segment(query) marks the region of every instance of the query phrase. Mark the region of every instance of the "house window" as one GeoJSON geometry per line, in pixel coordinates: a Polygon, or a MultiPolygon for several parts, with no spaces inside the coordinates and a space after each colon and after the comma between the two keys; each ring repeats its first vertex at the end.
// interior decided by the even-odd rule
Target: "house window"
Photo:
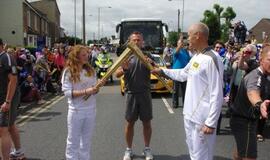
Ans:
{"type": "Polygon", "coordinates": [[[27,40],[28,38],[28,41],[27,45],[33,47],[37,47],[37,35],[30,35],[29,33],[27,40]]]}
{"type": "Polygon", "coordinates": [[[45,31],[47,35],[48,33],[48,24],[49,23],[45,22],[45,31]]]}
{"type": "Polygon", "coordinates": [[[29,45],[33,43],[33,36],[29,36],[29,40],[28,43],[29,45]]]}
{"type": "Polygon", "coordinates": [[[35,15],[34,18],[34,24],[36,32],[38,29],[38,21],[37,23],[38,19],[37,15],[35,15]]]}
{"type": "Polygon", "coordinates": [[[51,38],[46,36],[46,46],[49,48],[51,48],[51,38]]]}
{"type": "Polygon", "coordinates": [[[27,12],[27,17],[28,27],[31,27],[31,13],[29,9],[27,12]]]}
{"type": "Polygon", "coordinates": [[[41,33],[44,33],[44,21],[45,20],[41,19],[41,24],[40,22],[41,28],[41,33]]]}
{"type": "Polygon", "coordinates": [[[35,34],[34,39],[34,46],[37,47],[37,36],[35,34]]]}

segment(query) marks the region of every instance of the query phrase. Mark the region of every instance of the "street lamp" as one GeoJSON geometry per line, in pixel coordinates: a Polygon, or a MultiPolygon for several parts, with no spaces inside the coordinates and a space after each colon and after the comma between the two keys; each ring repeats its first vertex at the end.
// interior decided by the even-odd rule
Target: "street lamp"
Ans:
{"type": "MultiPolygon", "coordinates": [[[[181,30],[183,32],[184,27],[183,29],[184,25],[184,0],[167,0],[170,1],[180,1],[178,2],[182,1],[182,21],[181,25],[182,23],[181,30]]],[[[180,13],[180,9],[181,3],[179,3],[178,16],[178,20],[179,22],[180,13]]],[[[178,29],[179,31],[179,26],[178,29]]],[[[178,22],[178,24],[179,24],[179,23],[178,22]]]]}
{"type": "MultiPolygon", "coordinates": [[[[87,35],[85,31],[86,43],[89,42],[86,40],[89,40],[91,36],[92,35],[88,36],[87,35]]],[[[89,17],[90,17],[94,16],[91,14],[86,15],[89,17]]],[[[86,21],[87,21],[87,20],[86,19],[86,21]]],[[[90,34],[91,34],[91,33],[90,32],[90,34]]]]}
{"type": "Polygon", "coordinates": [[[82,41],[83,45],[86,45],[86,40],[85,25],[85,0],[81,0],[83,1],[82,6],[82,12],[83,10],[82,15],[83,15],[82,18],[82,38],[83,36],[82,40],[83,38],[83,43],[82,41]]]}
{"type": "Polygon", "coordinates": [[[110,6],[105,6],[101,7],[98,7],[98,42],[100,42],[100,13],[102,8],[113,8],[110,6]]]}
{"type": "Polygon", "coordinates": [[[74,45],[76,45],[76,0],[74,0],[74,37],[75,35],[74,45]]]}

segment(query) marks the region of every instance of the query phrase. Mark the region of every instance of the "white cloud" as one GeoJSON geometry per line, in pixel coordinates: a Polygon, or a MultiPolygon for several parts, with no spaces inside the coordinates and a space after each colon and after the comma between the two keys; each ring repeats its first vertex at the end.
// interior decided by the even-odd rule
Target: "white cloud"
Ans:
{"type": "MultiPolygon", "coordinates": [[[[110,6],[113,8],[101,8],[101,36],[109,36],[115,34],[115,26],[122,18],[135,17],[149,17],[160,18],[169,25],[170,29],[176,30],[177,24],[177,9],[182,10],[182,0],[174,0],[169,2],[168,0],[105,0],[93,1],[95,0],[86,0],[86,28],[87,38],[93,38],[93,33],[97,38],[97,27],[98,7],[110,6]]],[[[270,18],[270,12],[268,12],[268,6],[270,6],[270,0],[259,0],[261,1],[253,0],[205,0],[185,0],[184,29],[185,30],[193,23],[200,21],[203,17],[203,12],[207,9],[212,10],[213,4],[217,3],[225,8],[229,6],[232,6],[237,15],[236,20],[243,20],[249,29],[256,24],[261,18],[270,18]]],[[[74,35],[74,0],[57,0],[61,14],[61,26],[67,31],[69,35],[74,35]]],[[[81,37],[82,5],[82,0],[76,0],[77,4],[77,35],[81,37]]]]}

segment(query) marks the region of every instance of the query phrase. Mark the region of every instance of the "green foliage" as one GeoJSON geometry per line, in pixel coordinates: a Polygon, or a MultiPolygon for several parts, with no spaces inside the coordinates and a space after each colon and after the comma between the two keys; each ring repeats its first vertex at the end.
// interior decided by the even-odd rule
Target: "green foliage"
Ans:
{"type": "Polygon", "coordinates": [[[225,18],[225,23],[226,25],[230,25],[231,21],[236,17],[236,13],[234,11],[232,7],[227,7],[225,11],[224,13],[223,11],[222,18],[225,18]]]}
{"type": "Polygon", "coordinates": [[[209,28],[210,32],[209,37],[209,44],[213,44],[215,41],[220,39],[225,42],[226,41],[228,40],[229,29],[231,25],[231,21],[236,17],[236,13],[234,11],[232,7],[227,7],[224,12],[224,8],[222,7],[218,4],[214,4],[213,9],[214,7],[214,11],[206,10],[204,13],[204,18],[200,21],[206,24],[209,28]],[[225,19],[225,23],[221,24],[221,18],[223,18],[225,19]]]}
{"type": "MultiPolygon", "coordinates": [[[[64,43],[70,45],[74,45],[75,43],[75,37],[66,36],[66,37],[61,38],[59,41],[59,42],[64,43]]],[[[82,39],[81,39],[77,37],[76,38],[76,44],[82,44],[82,39]]]]}
{"type": "Polygon", "coordinates": [[[88,47],[90,44],[94,44],[96,42],[93,40],[88,40],[87,43],[88,47]]]}
{"type": "Polygon", "coordinates": [[[178,32],[172,31],[173,32],[169,32],[168,35],[168,43],[169,43],[174,46],[176,46],[177,42],[179,38],[179,36],[178,32]]]}
{"type": "Polygon", "coordinates": [[[221,32],[222,30],[221,35],[221,40],[224,42],[228,41],[229,37],[229,29],[230,29],[228,25],[224,24],[222,24],[221,27],[221,32]]]}
{"type": "Polygon", "coordinates": [[[204,23],[209,27],[209,44],[213,44],[216,40],[220,39],[221,35],[221,32],[219,20],[215,13],[211,11],[207,10],[204,13],[204,19],[201,21],[204,23]]]}

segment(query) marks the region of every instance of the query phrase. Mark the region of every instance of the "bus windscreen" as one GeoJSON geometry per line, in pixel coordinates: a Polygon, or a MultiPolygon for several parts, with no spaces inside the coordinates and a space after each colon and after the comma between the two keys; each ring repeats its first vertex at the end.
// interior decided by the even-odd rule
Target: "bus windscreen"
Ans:
{"type": "Polygon", "coordinates": [[[147,47],[153,48],[158,47],[160,46],[162,42],[161,41],[162,28],[162,24],[159,22],[138,22],[134,21],[136,22],[123,22],[122,25],[122,33],[120,38],[122,39],[122,43],[124,43],[127,41],[128,37],[132,32],[137,31],[142,33],[143,34],[144,42],[144,46],[147,47]]]}

